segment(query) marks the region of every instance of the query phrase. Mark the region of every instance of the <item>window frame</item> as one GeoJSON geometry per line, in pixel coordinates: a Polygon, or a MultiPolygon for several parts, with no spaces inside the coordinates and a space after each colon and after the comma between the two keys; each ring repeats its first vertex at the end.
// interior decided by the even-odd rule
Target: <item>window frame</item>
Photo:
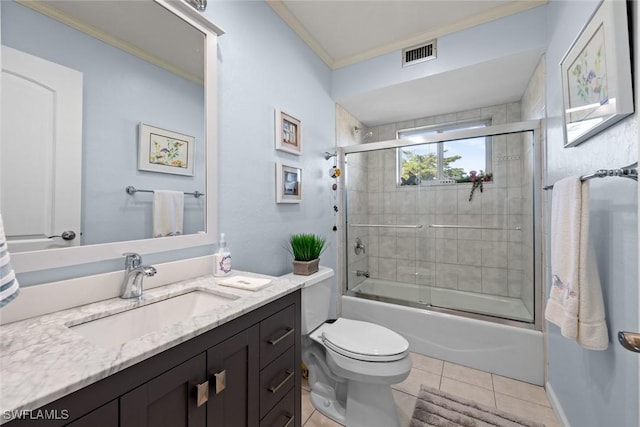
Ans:
{"type": "MultiPolygon", "coordinates": [[[[472,120],[422,126],[397,130],[396,135],[396,140],[403,140],[401,134],[412,132],[425,131],[429,134],[441,134],[478,128],[484,128],[492,126],[492,121],[490,117],[486,119],[476,119],[472,120]]],[[[465,184],[468,182],[460,182],[444,175],[444,144],[453,140],[447,140],[436,142],[426,142],[423,144],[413,144],[408,147],[418,147],[422,145],[432,144],[436,144],[437,160],[437,170],[436,179],[428,181],[420,181],[420,186],[460,184],[465,184]]],[[[485,166],[483,170],[485,175],[492,173],[492,136],[484,136],[485,142],[485,166]]],[[[396,187],[411,187],[411,185],[402,185],[402,150],[407,148],[407,146],[396,147],[396,187]]],[[[466,139],[473,139],[478,137],[454,140],[456,141],[462,141],[466,139]]]]}

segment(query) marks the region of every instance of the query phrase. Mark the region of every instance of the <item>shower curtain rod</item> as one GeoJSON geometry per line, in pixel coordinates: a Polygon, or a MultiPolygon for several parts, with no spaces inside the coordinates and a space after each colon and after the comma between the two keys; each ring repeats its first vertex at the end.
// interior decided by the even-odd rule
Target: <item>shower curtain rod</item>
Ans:
{"type": "MultiPolygon", "coordinates": [[[[638,173],[637,169],[638,163],[636,162],[632,164],[621,168],[615,169],[602,169],[590,174],[584,175],[579,178],[583,182],[595,178],[613,177],[617,177],[628,178],[637,181],[638,179],[638,173]]],[[[549,185],[542,188],[545,190],[553,189],[553,185],[549,185]]]]}

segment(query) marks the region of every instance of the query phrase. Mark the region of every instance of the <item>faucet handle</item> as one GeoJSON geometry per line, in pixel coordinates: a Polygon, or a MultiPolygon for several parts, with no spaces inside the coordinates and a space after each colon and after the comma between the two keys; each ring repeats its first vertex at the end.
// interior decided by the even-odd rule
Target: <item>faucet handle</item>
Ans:
{"type": "Polygon", "coordinates": [[[138,253],[129,252],[125,253],[122,254],[125,258],[125,268],[128,269],[134,269],[138,267],[142,264],[142,257],[138,253]]]}

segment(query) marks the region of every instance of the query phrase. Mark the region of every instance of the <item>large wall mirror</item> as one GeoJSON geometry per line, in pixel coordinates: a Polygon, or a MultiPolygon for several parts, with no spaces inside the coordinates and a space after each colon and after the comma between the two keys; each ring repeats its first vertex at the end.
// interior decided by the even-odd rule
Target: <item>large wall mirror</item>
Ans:
{"type": "Polygon", "coordinates": [[[216,232],[216,45],[222,31],[183,1],[146,0],[128,1],[7,0],[1,2],[2,82],[2,114],[0,148],[0,205],[13,265],[19,273],[118,258],[125,251],[152,253],[214,243],[216,232]],[[185,193],[181,236],[157,237],[154,228],[153,190],[171,190],[185,193]],[[126,191],[129,186],[141,191],[126,191]]]}

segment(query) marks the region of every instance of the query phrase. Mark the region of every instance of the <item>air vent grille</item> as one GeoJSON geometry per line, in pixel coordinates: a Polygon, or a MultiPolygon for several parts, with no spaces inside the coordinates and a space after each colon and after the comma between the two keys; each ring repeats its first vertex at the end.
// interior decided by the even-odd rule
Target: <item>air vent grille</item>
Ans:
{"type": "Polygon", "coordinates": [[[436,48],[436,40],[434,40],[415,46],[414,46],[403,49],[403,58],[402,67],[412,65],[423,62],[429,60],[435,59],[437,55],[436,48]]]}

